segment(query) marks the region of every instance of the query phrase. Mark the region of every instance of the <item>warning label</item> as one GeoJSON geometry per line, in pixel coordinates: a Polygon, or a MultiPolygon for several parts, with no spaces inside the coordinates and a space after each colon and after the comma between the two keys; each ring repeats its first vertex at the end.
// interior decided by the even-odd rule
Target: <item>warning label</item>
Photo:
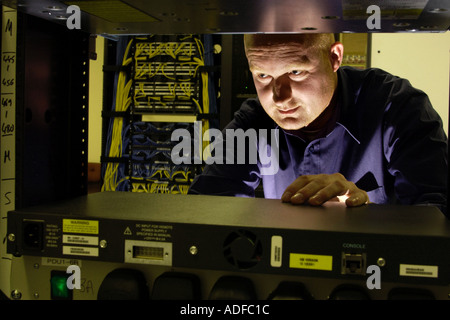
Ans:
{"type": "Polygon", "coordinates": [[[63,219],[63,233],[71,233],[92,234],[98,234],[99,232],[99,221],[89,220],[67,219],[63,219]]]}

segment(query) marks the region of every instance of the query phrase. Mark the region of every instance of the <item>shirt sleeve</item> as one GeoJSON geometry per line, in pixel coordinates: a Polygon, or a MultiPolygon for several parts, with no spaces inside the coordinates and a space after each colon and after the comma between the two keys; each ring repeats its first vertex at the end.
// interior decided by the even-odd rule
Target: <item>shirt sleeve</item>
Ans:
{"type": "Polygon", "coordinates": [[[384,152],[387,162],[388,171],[394,177],[394,188],[396,196],[402,204],[427,205],[437,206],[447,215],[448,151],[446,134],[443,129],[442,120],[432,106],[427,95],[421,91],[414,88],[405,80],[392,98],[391,103],[387,105],[384,121],[384,152]]]}

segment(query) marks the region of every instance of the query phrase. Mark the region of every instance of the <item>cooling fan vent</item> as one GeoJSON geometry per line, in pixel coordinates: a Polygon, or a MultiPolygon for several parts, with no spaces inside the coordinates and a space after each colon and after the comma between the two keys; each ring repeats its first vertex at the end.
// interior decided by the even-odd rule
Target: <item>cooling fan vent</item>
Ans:
{"type": "Polygon", "coordinates": [[[241,229],[233,232],[228,235],[224,242],[223,247],[223,252],[224,256],[229,263],[239,269],[248,269],[253,267],[261,260],[262,252],[262,247],[261,242],[256,235],[249,231],[241,229]]]}

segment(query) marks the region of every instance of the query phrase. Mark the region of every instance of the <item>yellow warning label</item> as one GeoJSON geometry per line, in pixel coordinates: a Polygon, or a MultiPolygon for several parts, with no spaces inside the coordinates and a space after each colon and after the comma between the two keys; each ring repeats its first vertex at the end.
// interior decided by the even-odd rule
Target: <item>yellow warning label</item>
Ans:
{"type": "Polygon", "coordinates": [[[299,253],[290,253],[290,257],[289,266],[291,268],[310,269],[319,270],[332,271],[332,256],[324,255],[301,254],[299,253]]]}
{"type": "Polygon", "coordinates": [[[72,233],[93,234],[98,234],[99,232],[99,221],[89,220],[67,219],[63,219],[63,233],[72,233]]]}

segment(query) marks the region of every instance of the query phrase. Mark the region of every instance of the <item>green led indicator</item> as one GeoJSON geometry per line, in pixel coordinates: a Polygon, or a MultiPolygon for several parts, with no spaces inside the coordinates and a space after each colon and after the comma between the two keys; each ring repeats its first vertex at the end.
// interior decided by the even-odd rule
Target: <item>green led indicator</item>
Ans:
{"type": "Polygon", "coordinates": [[[64,275],[53,275],[51,278],[51,298],[54,299],[71,299],[71,290],[69,290],[66,283],[67,281],[68,276],[64,275]]]}

